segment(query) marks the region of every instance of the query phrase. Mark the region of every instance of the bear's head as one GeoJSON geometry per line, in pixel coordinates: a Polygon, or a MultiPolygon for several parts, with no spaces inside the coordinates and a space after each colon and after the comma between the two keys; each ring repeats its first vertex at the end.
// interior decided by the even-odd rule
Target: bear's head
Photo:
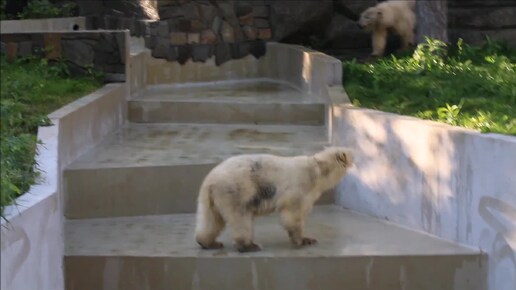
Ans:
{"type": "Polygon", "coordinates": [[[358,27],[367,31],[372,31],[373,29],[376,25],[381,19],[382,15],[382,11],[376,7],[371,7],[362,12],[358,21],[358,27]]]}

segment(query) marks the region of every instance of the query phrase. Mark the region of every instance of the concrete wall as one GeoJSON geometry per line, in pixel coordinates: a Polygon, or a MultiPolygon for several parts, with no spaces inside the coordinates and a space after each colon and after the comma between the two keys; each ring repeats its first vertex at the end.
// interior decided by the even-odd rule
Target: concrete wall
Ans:
{"type": "Polygon", "coordinates": [[[89,95],[85,96],[49,115],[54,126],[41,127],[38,132],[38,138],[44,143],[38,147],[40,153],[37,158],[39,164],[42,171],[42,182],[32,187],[29,192],[16,199],[17,206],[9,206],[5,208],[5,216],[8,222],[2,219],[1,236],[1,290],[27,290],[31,289],[46,290],[53,290],[64,289],[63,268],[64,243],[63,238],[63,197],[61,196],[60,179],[62,169],[83,153],[90,149],[106,135],[119,128],[125,121],[125,84],[109,84],[89,95]]]}
{"type": "Polygon", "coordinates": [[[350,146],[355,149],[356,166],[343,181],[338,189],[337,203],[344,207],[419,230],[450,240],[479,248],[489,254],[489,290],[512,290],[516,288],[516,138],[494,134],[489,135],[428,121],[370,110],[354,108],[348,105],[333,107],[333,140],[335,144],[350,146]]]}
{"type": "Polygon", "coordinates": [[[63,31],[61,32],[67,31],[86,30],[86,17],[70,17],[68,18],[54,18],[38,19],[16,20],[4,20],[0,21],[0,31],[3,33],[12,33],[29,32],[36,31],[40,32],[63,31]]]}

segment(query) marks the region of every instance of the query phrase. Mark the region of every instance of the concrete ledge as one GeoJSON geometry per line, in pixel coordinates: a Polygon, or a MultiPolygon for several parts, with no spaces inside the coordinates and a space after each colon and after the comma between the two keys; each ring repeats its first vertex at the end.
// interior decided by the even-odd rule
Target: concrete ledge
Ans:
{"type": "Polygon", "coordinates": [[[37,158],[42,174],[42,182],[31,187],[27,193],[16,199],[16,205],[6,207],[4,213],[7,221],[2,219],[1,238],[1,289],[12,290],[43,289],[64,289],[63,266],[64,245],[63,238],[63,199],[61,195],[60,180],[61,170],[80,155],[94,146],[106,135],[112,132],[121,126],[125,120],[123,113],[125,105],[124,84],[109,84],[93,93],[71,103],[49,115],[54,126],[40,127],[38,131],[38,139],[44,143],[38,146],[39,154],[37,158]]]}
{"type": "Polygon", "coordinates": [[[516,284],[516,190],[516,137],[493,134],[481,134],[475,131],[424,120],[371,110],[355,108],[350,105],[341,105],[333,107],[333,143],[354,148],[357,165],[344,180],[338,189],[337,204],[373,216],[381,218],[446,239],[478,248],[489,254],[489,290],[512,290],[516,284]]]}
{"type": "Polygon", "coordinates": [[[16,20],[4,20],[0,21],[0,29],[2,33],[15,33],[38,32],[68,31],[86,30],[86,17],[68,17],[66,18],[54,18],[38,19],[16,20]]]}

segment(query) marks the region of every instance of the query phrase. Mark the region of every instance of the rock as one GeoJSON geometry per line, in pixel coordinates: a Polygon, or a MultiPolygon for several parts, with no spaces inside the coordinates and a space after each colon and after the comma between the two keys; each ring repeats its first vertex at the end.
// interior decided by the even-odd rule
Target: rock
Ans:
{"type": "Polygon", "coordinates": [[[200,43],[203,44],[213,44],[217,42],[217,35],[211,30],[205,30],[201,32],[200,37],[200,43]]]}
{"type": "Polygon", "coordinates": [[[244,34],[247,40],[254,40],[256,39],[258,34],[255,28],[251,26],[244,26],[243,29],[244,34]]]}
{"type": "Polygon", "coordinates": [[[175,45],[183,45],[187,43],[188,43],[188,37],[187,33],[183,32],[171,32],[170,35],[170,44],[175,45]]]}
{"type": "Polygon", "coordinates": [[[271,20],[271,26],[274,27],[274,40],[281,41],[287,40],[296,41],[307,39],[310,35],[315,34],[323,35],[329,23],[333,10],[333,0],[308,1],[272,1],[270,14],[271,20]]]}
{"type": "Polygon", "coordinates": [[[490,29],[494,29],[508,27],[516,27],[516,7],[486,7],[482,8],[456,8],[450,9],[448,14],[450,26],[456,28],[467,28],[490,29]]]}
{"type": "MultiPolygon", "coordinates": [[[[62,57],[66,60],[70,61],[75,64],[82,67],[93,64],[95,55],[97,52],[99,61],[107,61],[111,57],[112,53],[105,51],[94,51],[93,47],[94,43],[90,40],[61,40],[62,53],[62,57]]],[[[115,58],[118,62],[119,57],[115,58]]]]}
{"type": "Polygon", "coordinates": [[[191,56],[191,46],[187,45],[182,45],[184,46],[179,46],[177,47],[178,55],[177,59],[178,63],[183,64],[185,64],[191,56]]]}
{"type": "Polygon", "coordinates": [[[259,58],[265,55],[266,53],[266,45],[265,41],[261,40],[257,40],[249,43],[250,46],[249,49],[250,54],[254,56],[255,58],[259,58]]]}
{"type": "Polygon", "coordinates": [[[213,46],[211,45],[194,45],[196,46],[192,46],[192,60],[195,62],[204,62],[213,55],[213,46]]]}

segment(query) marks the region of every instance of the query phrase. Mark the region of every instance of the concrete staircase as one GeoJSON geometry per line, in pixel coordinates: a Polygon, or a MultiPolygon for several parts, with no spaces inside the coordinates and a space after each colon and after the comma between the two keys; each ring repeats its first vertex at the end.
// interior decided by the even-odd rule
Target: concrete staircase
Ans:
{"type": "MultiPolygon", "coordinates": [[[[330,144],[328,116],[331,112],[332,99],[322,93],[318,95],[311,84],[308,89],[277,78],[243,78],[245,80],[177,83],[161,81],[153,83],[149,71],[155,71],[158,66],[147,67],[147,85],[132,95],[127,105],[128,123],[70,165],[63,173],[65,200],[65,277],[67,290],[223,289],[313,289],[330,290],[334,289],[429,290],[448,289],[481,290],[486,277],[482,265],[486,258],[477,251],[379,220],[357,214],[334,205],[334,191],[326,192],[307,221],[306,233],[320,241],[317,245],[299,249],[293,248],[275,216],[257,218],[256,241],[264,247],[262,252],[241,254],[233,249],[227,232],[223,234],[224,249],[211,251],[201,250],[193,239],[195,203],[200,183],[209,170],[226,157],[242,153],[269,153],[283,155],[310,154],[330,144]]],[[[167,74],[167,69],[163,68],[160,73],[167,74]]]]}

